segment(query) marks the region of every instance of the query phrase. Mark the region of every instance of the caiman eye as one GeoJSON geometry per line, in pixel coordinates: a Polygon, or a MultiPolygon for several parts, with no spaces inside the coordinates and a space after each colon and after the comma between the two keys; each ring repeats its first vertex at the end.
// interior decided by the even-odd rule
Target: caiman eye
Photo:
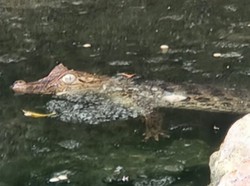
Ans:
{"type": "Polygon", "coordinates": [[[67,84],[69,84],[73,83],[76,79],[75,75],[71,74],[67,74],[62,77],[62,81],[67,84]]]}

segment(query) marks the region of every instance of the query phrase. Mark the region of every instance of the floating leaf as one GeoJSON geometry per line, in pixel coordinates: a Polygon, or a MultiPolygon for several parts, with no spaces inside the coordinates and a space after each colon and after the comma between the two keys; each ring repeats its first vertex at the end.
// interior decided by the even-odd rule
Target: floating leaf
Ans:
{"type": "Polygon", "coordinates": [[[47,117],[52,117],[56,115],[56,112],[49,113],[47,114],[34,112],[25,110],[22,110],[24,114],[24,116],[36,118],[47,117]]]}
{"type": "Polygon", "coordinates": [[[135,75],[136,77],[136,74],[132,74],[124,73],[120,73],[120,75],[122,75],[124,77],[129,79],[134,77],[135,75]]]}

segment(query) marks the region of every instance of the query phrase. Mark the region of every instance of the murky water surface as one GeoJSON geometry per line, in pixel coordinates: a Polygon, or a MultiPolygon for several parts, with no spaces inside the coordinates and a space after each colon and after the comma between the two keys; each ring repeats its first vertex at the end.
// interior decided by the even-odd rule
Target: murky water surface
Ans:
{"type": "Polygon", "coordinates": [[[173,82],[193,82],[199,84],[214,84],[224,87],[249,88],[250,62],[249,48],[250,34],[250,3],[246,0],[237,1],[231,0],[216,1],[212,0],[179,0],[175,1],[135,0],[114,1],[108,0],[80,0],[76,1],[66,0],[23,1],[19,0],[0,0],[0,129],[0,186],[41,185],[151,185],[199,186],[209,184],[209,172],[208,163],[209,155],[217,148],[229,125],[233,121],[240,116],[221,113],[212,113],[169,109],[164,111],[165,117],[165,129],[170,133],[170,139],[162,139],[158,142],[150,141],[146,143],[142,142],[143,124],[139,119],[113,122],[93,126],[81,124],[64,123],[53,118],[43,119],[27,118],[23,116],[22,109],[45,111],[46,102],[52,98],[46,96],[14,95],[9,87],[16,79],[35,80],[44,76],[60,61],[70,68],[101,74],[114,75],[119,72],[136,73],[144,78],[153,80],[157,79],[173,82]],[[169,49],[166,53],[159,47],[168,44],[169,49]]]}

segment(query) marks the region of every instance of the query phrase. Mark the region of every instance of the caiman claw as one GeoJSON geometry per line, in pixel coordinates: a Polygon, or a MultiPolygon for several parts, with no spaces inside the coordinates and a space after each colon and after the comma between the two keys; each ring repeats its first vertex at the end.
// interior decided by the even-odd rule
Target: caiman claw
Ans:
{"type": "Polygon", "coordinates": [[[146,141],[151,138],[152,138],[156,141],[159,141],[159,137],[161,136],[165,138],[169,138],[170,136],[165,133],[162,128],[163,121],[163,117],[161,113],[158,111],[154,110],[153,112],[145,116],[145,125],[146,127],[144,135],[143,133],[144,139],[144,141],[146,141]]]}

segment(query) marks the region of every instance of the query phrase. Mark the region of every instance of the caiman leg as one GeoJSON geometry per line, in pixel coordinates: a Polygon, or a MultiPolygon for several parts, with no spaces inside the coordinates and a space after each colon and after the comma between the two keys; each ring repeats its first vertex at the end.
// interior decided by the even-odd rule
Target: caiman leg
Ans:
{"type": "Polygon", "coordinates": [[[159,141],[159,136],[161,136],[165,138],[169,138],[169,135],[165,134],[165,133],[162,128],[163,122],[163,116],[158,109],[154,109],[151,113],[145,116],[144,120],[146,129],[145,128],[145,133],[143,135],[145,136],[145,140],[146,142],[149,138],[153,138],[157,141],[159,141]]]}

